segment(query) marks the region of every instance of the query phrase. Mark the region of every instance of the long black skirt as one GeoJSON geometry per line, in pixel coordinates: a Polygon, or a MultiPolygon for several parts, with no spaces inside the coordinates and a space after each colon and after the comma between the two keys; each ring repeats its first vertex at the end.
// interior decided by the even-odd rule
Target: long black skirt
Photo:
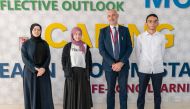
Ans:
{"type": "Polygon", "coordinates": [[[72,70],[73,75],[72,79],[70,78],[66,78],[65,83],[64,90],[63,105],[63,109],[91,109],[92,105],[92,98],[91,93],[90,82],[87,78],[86,76],[86,72],[84,68],[77,67],[73,67],[72,70]]]}

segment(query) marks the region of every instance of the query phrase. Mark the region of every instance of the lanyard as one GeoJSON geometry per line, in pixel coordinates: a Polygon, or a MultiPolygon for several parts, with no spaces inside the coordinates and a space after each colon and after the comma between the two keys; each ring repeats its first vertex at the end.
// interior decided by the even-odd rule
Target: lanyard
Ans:
{"type": "Polygon", "coordinates": [[[115,32],[117,32],[116,34],[116,38],[114,38],[114,36],[111,28],[110,27],[110,31],[112,39],[112,40],[114,43],[115,44],[117,40],[118,42],[118,34],[117,29],[115,32]]]}

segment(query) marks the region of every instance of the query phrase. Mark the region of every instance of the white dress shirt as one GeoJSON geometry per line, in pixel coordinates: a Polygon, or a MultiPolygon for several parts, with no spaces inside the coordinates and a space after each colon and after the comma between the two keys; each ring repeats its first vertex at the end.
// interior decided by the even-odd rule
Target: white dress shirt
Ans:
{"type": "MultiPolygon", "coordinates": [[[[81,51],[80,50],[79,46],[73,44],[72,43],[70,52],[71,62],[71,66],[73,67],[77,67],[86,68],[86,64],[85,57],[86,53],[84,53],[81,51]]],[[[84,44],[86,50],[87,47],[87,46],[88,45],[84,44]]]]}
{"type": "Polygon", "coordinates": [[[160,73],[164,72],[163,61],[164,54],[165,48],[165,43],[166,41],[164,35],[160,34],[159,32],[155,32],[153,35],[149,34],[147,31],[141,34],[137,37],[136,52],[138,68],[139,72],[143,73],[152,74],[160,73]]]}
{"type": "Polygon", "coordinates": [[[114,45],[114,41],[112,37],[113,34],[113,38],[114,36],[115,31],[114,27],[116,27],[116,29],[118,33],[118,40],[117,40],[119,45],[119,49],[120,49],[120,45],[119,32],[119,28],[118,30],[119,26],[117,26],[119,25],[115,26],[110,25],[111,30],[112,28],[112,35],[111,32],[110,33],[112,45],[113,51],[113,53],[115,56],[114,52],[115,48],[114,45]]]}

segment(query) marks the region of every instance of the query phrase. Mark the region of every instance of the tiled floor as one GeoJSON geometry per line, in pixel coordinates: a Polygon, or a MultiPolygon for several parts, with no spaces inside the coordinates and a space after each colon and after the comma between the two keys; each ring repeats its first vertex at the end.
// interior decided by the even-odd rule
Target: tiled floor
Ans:
{"type": "MultiPolygon", "coordinates": [[[[173,103],[167,104],[163,103],[162,105],[162,109],[190,109],[190,104],[188,103],[173,103]]],[[[24,109],[22,105],[0,105],[0,109],[24,109]]],[[[106,106],[101,104],[96,104],[95,107],[91,108],[94,109],[106,109],[106,106]]],[[[136,104],[129,104],[128,107],[128,109],[136,109],[136,104]]],[[[153,104],[146,104],[146,105],[145,109],[154,109],[153,106],[153,104]]],[[[62,103],[61,105],[55,105],[55,109],[63,109],[62,107],[62,103]]],[[[116,106],[116,109],[119,109],[119,106],[116,106]]]]}

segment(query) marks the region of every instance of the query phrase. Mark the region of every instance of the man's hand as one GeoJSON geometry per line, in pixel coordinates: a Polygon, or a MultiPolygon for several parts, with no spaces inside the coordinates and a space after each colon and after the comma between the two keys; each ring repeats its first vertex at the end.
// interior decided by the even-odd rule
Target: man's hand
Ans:
{"type": "Polygon", "coordinates": [[[124,64],[123,62],[118,62],[113,64],[112,65],[112,70],[116,72],[122,71],[121,70],[124,64]]]}

